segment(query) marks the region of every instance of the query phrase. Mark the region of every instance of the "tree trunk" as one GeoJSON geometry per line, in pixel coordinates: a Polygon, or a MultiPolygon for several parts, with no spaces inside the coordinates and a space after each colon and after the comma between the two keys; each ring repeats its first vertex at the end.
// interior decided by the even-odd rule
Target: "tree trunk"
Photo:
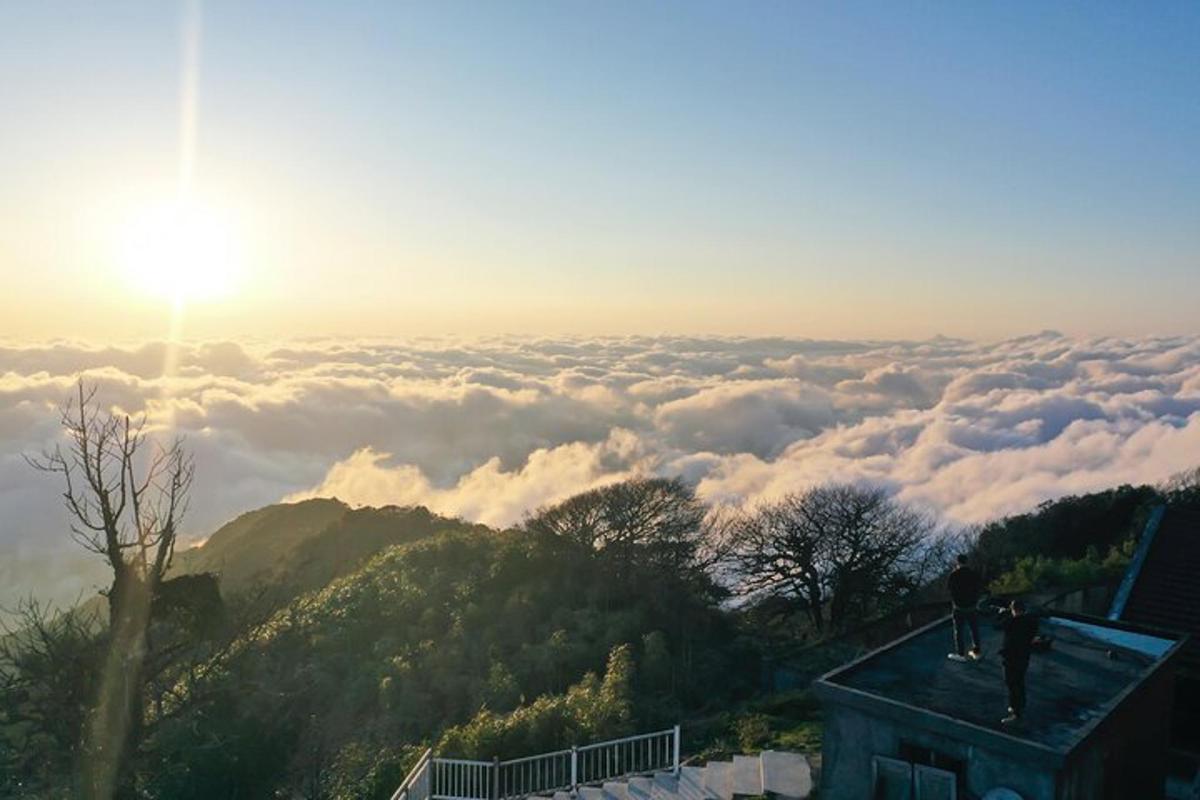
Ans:
{"type": "Polygon", "coordinates": [[[130,568],[119,569],[109,594],[110,616],[109,647],[100,684],[100,691],[91,715],[88,758],[85,763],[84,783],[88,800],[105,800],[135,798],[136,794],[132,757],[139,741],[144,718],[142,676],[152,591],[130,568]]]}
{"type": "Polygon", "coordinates": [[[808,610],[811,621],[818,634],[824,632],[824,622],[822,606],[819,600],[815,601],[810,601],[808,610]]]}

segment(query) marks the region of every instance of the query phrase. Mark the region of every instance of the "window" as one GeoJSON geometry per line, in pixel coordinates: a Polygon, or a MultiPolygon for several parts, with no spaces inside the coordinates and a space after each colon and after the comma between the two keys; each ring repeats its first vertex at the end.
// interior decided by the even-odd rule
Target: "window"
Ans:
{"type": "Polygon", "coordinates": [[[901,746],[900,759],[878,756],[873,758],[873,800],[957,800],[957,789],[960,781],[965,775],[965,762],[934,750],[904,742],[901,746]]]}
{"type": "Polygon", "coordinates": [[[956,785],[966,785],[966,763],[964,759],[954,757],[940,751],[911,742],[902,740],[900,744],[899,753],[900,758],[914,765],[934,768],[938,770],[954,774],[956,785]]]}
{"type": "Polygon", "coordinates": [[[913,766],[905,761],[879,756],[875,756],[873,760],[873,800],[913,800],[913,766]]]}
{"type": "Polygon", "coordinates": [[[922,765],[914,765],[914,783],[915,789],[914,800],[957,800],[957,777],[955,773],[933,767],[922,765]]]}

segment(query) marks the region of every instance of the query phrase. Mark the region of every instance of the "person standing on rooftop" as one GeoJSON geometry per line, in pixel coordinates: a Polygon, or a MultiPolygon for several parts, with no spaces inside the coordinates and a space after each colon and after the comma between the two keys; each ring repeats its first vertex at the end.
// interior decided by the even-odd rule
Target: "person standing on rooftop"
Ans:
{"type": "Polygon", "coordinates": [[[951,572],[948,583],[952,604],[952,615],[955,652],[949,654],[950,660],[965,661],[969,659],[978,659],[982,656],[978,616],[978,605],[983,589],[982,579],[978,572],[969,566],[967,555],[958,555],[956,568],[951,572]],[[971,636],[971,647],[969,651],[965,649],[964,628],[969,628],[971,636]]]}
{"type": "Polygon", "coordinates": [[[1026,607],[1022,601],[1014,599],[1002,620],[1003,636],[1003,644],[1000,651],[1003,661],[1004,678],[1008,691],[1008,715],[1001,720],[1004,724],[1016,723],[1021,717],[1024,710],[1026,696],[1025,687],[1025,678],[1038,630],[1037,618],[1026,612],[1026,607]]]}

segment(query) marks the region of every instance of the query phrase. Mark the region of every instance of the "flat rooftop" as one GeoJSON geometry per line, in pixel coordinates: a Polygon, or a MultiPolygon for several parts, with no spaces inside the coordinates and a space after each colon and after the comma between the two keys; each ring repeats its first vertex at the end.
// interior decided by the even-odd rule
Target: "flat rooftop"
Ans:
{"type": "Polygon", "coordinates": [[[1000,725],[1008,704],[999,652],[1003,633],[987,615],[980,615],[983,657],[980,661],[964,663],[949,660],[946,655],[954,649],[950,618],[931,624],[823,677],[822,682],[847,688],[1062,751],[1070,750],[1095,722],[1107,715],[1122,692],[1140,682],[1178,643],[1177,639],[1098,619],[1061,615],[1040,616],[1040,634],[1054,638],[1050,651],[1032,656],[1026,680],[1027,702],[1024,719],[1014,725],[1000,725]]]}

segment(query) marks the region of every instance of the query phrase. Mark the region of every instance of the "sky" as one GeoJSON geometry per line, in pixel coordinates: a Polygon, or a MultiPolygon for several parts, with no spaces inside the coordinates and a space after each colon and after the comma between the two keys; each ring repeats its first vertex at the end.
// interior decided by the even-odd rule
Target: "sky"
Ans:
{"type": "Polygon", "coordinates": [[[1049,328],[1080,336],[1192,333],[1200,278],[1200,47],[1200,7],[1193,3],[910,3],[461,3],[43,3],[0,6],[0,259],[2,335],[21,340],[139,341],[162,336],[214,337],[708,334],[914,339],[940,334],[992,341],[1049,328]],[[186,231],[166,219],[186,195],[186,231]]]}
{"type": "Polygon", "coordinates": [[[356,505],[415,504],[494,526],[514,525],[535,508],[634,474],[683,477],[706,502],[748,507],[826,481],[869,482],[955,526],[979,524],[1069,494],[1164,480],[1200,464],[1200,47],[1200,4],[1188,3],[432,2],[428,3],[60,2],[0,3],[0,618],[23,595],[69,604],[104,583],[103,566],[71,543],[57,485],[23,458],[61,440],[55,409],[82,376],[109,410],[146,417],[152,437],[183,436],[198,468],[184,538],[198,543],[235,515],[274,502],[332,495],[356,505]]]}

